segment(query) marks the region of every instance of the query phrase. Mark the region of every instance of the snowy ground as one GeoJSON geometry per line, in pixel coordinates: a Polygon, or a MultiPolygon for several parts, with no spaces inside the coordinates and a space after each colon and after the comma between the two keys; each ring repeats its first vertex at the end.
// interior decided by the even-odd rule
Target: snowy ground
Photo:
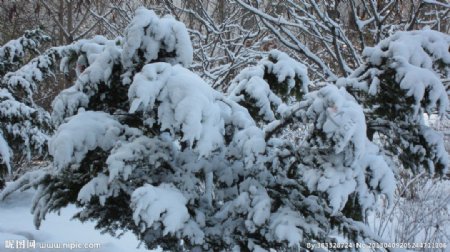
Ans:
{"type": "MultiPolygon", "coordinates": [[[[36,230],[33,224],[33,215],[29,212],[34,191],[30,190],[24,192],[17,192],[11,195],[3,201],[0,201],[0,252],[16,251],[33,252],[65,251],[82,252],[118,252],[149,251],[142,246],[138,248],[139,243],[134,235],[130,233],[125,234],[119,239],[112,237],[106,233],[102,235],[99,231],[94,229],[94,223],[82,223],[76,220],[70,220],[76,210],[73,205],[63,209],[59,215],[52,213],[47,216],[45,221],[43,221],[40,230],[36,230]],[[35,240],[36,243],[63,244],[77,243],[100,244],[100,248],[96,249],[25,249],[21,250],[17,249],[9,249],[5,248],[5,241],[11,240],[35,240]]],[[[450,251],[450,247],[443,251],[450,251]]]]}
{"type": "Polygon", "coordinates": [[[33,195],[33,191],[29,190],[24,192],[16,192],[2,202],[0,201],[0,252],[17,251],[34,251],[38,252],[51,251],[101,252],[145,251],[147,251],[143,245],[138,248],[139,243],[134,235],[130,233],[125,234],[119,239],[112,237],[107,234],[102,235],[99,230],[94,230],[94,223],[82,223],[76,220],[70,220],[76,210],[75,206],[70,206],[62,210],[59,216],[54,213],[49,214],[42,223],[40,230],[36,230],[33,224],[33,216],[30,212],[30,208],[33,195]],[[70,244],[85,243],[95,247],[95,243],[99,244],[100,248],[90,249],[30,249],[14,249],[6,248],[6,241],[12,240],[35,240],[37,245],[38,243],[63,244],[63,243],[70,244]]]}

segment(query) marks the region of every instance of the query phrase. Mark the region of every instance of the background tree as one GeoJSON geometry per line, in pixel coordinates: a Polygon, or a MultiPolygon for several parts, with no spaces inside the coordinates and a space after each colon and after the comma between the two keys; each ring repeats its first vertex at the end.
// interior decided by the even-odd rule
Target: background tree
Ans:
{"type": "Polygon", "coordinates": [[[372,46],[399,30],[405,30],[420,29],[428,25],[442,32],[448,32],[449,27],[448,18],[449,8],[448,4],[437,1],[409,1],[407,5],[405,1],[392,0],[382,1],[360,1],[356,0],[346,1],[322,1],[296,0],[282,1],[271,4],[279,6],[274,14],[266,11],[266,6],[258,4],[258,1],[250,1],[236,0],[242,7],[260,20],[277,38],[279,42],[294,52],[301,62],[306,62],[311,69],[317,69],[317,78],[323,79],[336,80],[338,75],[348,76],[354,69],[362,64],[361,52],[367,46],[372,46]],[[393,15],[398,12],[401,15],[393,15]]]}
{"type": "Polygon", "coordinates": [[[367,62],[359,67],[349,78],[338,80],[338,85],[345,85],[365,107],[368,120],[369,138],[378,138],[386,153],[391,156],[398,158],[403,168],[410,169],[416,174],[420,173],[423,168],[427,169],[433,174],[438,173],[444,175],[449,162],[442,135],[425,124],[424,113],[433,114],[436,110],[439,115],[444,116],[448,107],[448,96],[441,79],[448,79],[450,60],[450,53],[448,49],[450,42],[450,36],[432,30],[421,30],[423,31],[400,32],[382,41],[375,47],[367,47],[364,52],[364,56],[367,62]]]}
{"type": "MultiPolygon", "coordinates": [[[[0,130],[0,188],[4,187],[4,178],[7,173],[11,174],[13,164],[17,164],[19,160],[24,159],[29,160],[37,155],[44,154],[45,146],[48,138],[49,122],[49,114],[44,110],[33,102],[32,95],[35,88],[27,81],[30,79],[42,79],[40,73],[27,72],[27,67],[23,68],[23,62],[28,53],[36,54],[41,43],[49,40],[49,37],[40,30],[27,31],[22,37],[15,40],[11,40],[0,48],[0,117],[1,121],[0,130]]],[[[39,64],[38,60],[33,63],[39,64]]]]}

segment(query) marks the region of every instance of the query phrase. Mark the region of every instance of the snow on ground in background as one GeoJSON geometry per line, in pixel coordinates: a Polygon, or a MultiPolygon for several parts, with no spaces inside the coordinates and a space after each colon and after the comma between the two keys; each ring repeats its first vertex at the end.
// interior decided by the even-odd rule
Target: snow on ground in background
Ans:
{"type": "MultiPolygon", "coordinates": [[[[64,243],[74,242],[81,243],[100,243],[101,247],[97,249],[85,250],[87,249],[75,249],[71,250],[67,249],[50,249],[47,251],[65,251],[88,252],[107,252],[140,251],[151,251],[146,249],[143,244],[138,248],[139,242],[132,233],[126,233],[119,239],[113,237],[107,234],[101,234],[99,230],[95,230],[93,222],[88,222],[82,223],[77,220],[69,220],[77,211],[76,207],[71,205],[61,211],[60,215],[53,213],[48,214],[46,218],[42,223],[40,230],[36,230],[33,223],[33,216],[30,212],[34,191],[28,189],[27,191],[14,193],[3,201],[0,201],[0,252],[21,251],[17,249],[5,249],[5,240],[35,240],[37,243],[41,242],[64,243]]],[[[44,249],[26,249],[22,251],[33,252],[44,252],[44,249]]],[[[153,250],[157,252],[162,250],[153,250]]]]}

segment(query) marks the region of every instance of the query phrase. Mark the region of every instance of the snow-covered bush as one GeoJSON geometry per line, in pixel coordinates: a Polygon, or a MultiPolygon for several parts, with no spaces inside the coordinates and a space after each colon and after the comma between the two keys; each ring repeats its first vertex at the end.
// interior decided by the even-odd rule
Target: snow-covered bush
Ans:
{"type": "Polygon", "coordinates": [[[398,158],[403,167],[418,173],[424,169],[436,174],[445,174],[449,163],[442,135],[426,125],[423,117],[424,113],[444,115],[448,107],[448,95],[441,80],[449,78],[450,70],[450,36],[445,34],[430,30],[420,30],[422,31],[398,32],[384,40],[374,47],[369,47],[364,50],[365,64],[355,70],[351,76],[338,80],[338,85],[346,86],[349,90],[365,108],[369,135],[369,139],[375,139],[381,143],[382,149],[391,156],[398,158]]]}
{"type": "Polygon", "coordinates": [[[341,237],[357,242],[379,241],[362,222],[368,210],[372,209],[379,196],[384,195],[390,201],[395,187],[394,173],[379,148],[367,138],[365,112],[349,92],[330,83],[315,91],[308,92],[307,68],[280,51],[273,51],[256,66],[244,70],[232,82],[226,94],[215,90],[187,68],[192,62],[192,47],[185,25],[168,16],[160,18],[152,11],[139,7],[123,38],[111,40],[99,37],[86,41],[80,41],[57,50],[64,70],[76,61],[78,75],[74,85],[61,92],[53,103],[52,120],[58,128],[49,141],[48,150],[54,163],[46,169],[27,173],[0,193],[0,200],[18,189],[37,188],[32,210],[38,227],[49,211],[57,211],[69,204],[76,204],[81,210],[75,217],[83,221],[94,220],[99,229],[114,234],[119,230],[132,231],[150,248],[158,246],[176,251],[240,251],[299,250],[307,247],[307,243],[332,242],[341,237]],[[309,129],[302,141],[291,141],[286,131],[295,131],[299,126],[309,129]]]}

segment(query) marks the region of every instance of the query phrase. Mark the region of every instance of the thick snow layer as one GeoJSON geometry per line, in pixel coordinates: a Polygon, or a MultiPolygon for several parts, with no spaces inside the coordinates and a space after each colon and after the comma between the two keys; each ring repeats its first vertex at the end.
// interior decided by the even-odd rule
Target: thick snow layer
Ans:
{"type": "Polygon", "coordinates": [[[170,233],[174,234],[177,231],[183,228],[185,223],[189,220],[189,215],[188,210],[186,207],[187,200],[180,191],[170,184],[161,184],[158,186],[154,186],[147,184],[135,190],[132,195],[131,202],[131,206],[133,209],[133,219],[136,225],[141,225],[143,231],[152,226],[156,221],[161,221],[164,226],[163,234],[166,235],[170,233]]]}
{"type": "MultiPolygon", "coordinates": [[[[131,68],[136,62],[140,62],[142,57],[137,51],[143,52],[144,63],[149,63],[161,56],[161,52],[168,54],[159,60],[174,64],[179,63],[185,66],[191,65],[193,57],[193,50],[189,35],[184,24],[176,20],[170,16],[160,18],[152,11],[141,7],[135,12],[135,16],[128,27],[125,33],[125,42],[122,55],[122,62],[125,69],[131,68]],[[175,55],[170,55],[172,53],[175,55]]],[[[124,82],[127,83],[132,80],[125,78],[124,82]]]]}
{"type": "MultiPolygon", "coordinates": [[[[44,122],[48,122],[50,117],[47,112],[40,108],[34,108],[16,100],[8,90],[0,88],[0,121],[2,121],[0,128],[0,133],[2,136],[2,140],[6,141],[6,139],[15,139],[23,142],[20,148],[15,150],[16,153],[25,154],[23,155],[30,159],[32,149],[37,151],[37,153],[41,153],[42,148],[46,143],[48,139],[48,134],[38,125],[44,122]]],[[[3,161],[12,158],[7,153],[3,147],[0,153],[0,157],[3,156],[3,161]]],[[[6,142],[0,145],[8,145],[8,143],[6,142]]]]}
{"type": "Polygon", "coordinates": [[[295,88],[296,80],[301,82],[296,84],[301,86],[296,88],[300,88],[305,95],[308,91],[309,80],[306,66],[296,61],[283,52],[276,50],[272,50],[267,57],[262,60],[255,66],[247,68],[237,75],[228,89],[229,98],[239,103],[245,99],[252,99],[259,110],[259,114],[267,121],[271,121],[275,120],[275,113],[283,114],[283,110],[286,106],[281,97],[274,92],[271,88],[276,88],[270,86],[265,78],[265,74],[273,74],[277,79],[277,85],[287,85],[285,88],[288,94],[295,88]]]}
{"type": "Polygon", "coordinates": [[[81,188],[78,194],[77,200],[82,204],[86,204],[90,202],[92,196],[98,196],[100,201],[100,204],[103,205],[106,199],[106,195],[108,191],[108,176],[102,173],[100,173],[81,188]]]}
{"type": "Polygon", "coordinates": [[[171,153],[172,143],[163,141],[157,138],[149,138],[145,136],[140,136],[128,142],[118,142],[111,152],[106,161],[109,173],[108,183],[110,183],[116,179],[123,179],[125,182],[133,172],[139,165],[140,161],[144,161],[151,165],[157,164],[162,160],[169,160],[171,157],[171,153]]]}
{"type": "Polygon", "coordinates": [[[431,114],[436,113],[441,117],[445,116],[449,107],[449,97],[443,81],[449,78],[450,70],[450,35],[430,30],[421,30],[419,31],[397,32],[392,36],[383,40],[375,46],[366,48],[363,53],[366,62],[353,72],[349,77],[338,79],[337,85],[349,88],[365,106],[368,113],[377,116],[369,119],[373,130],[386,137],[387,143],[381,142],[385,152],[395,155],[402,151],[410,153],[417,159],[413,161],[400,155],[400,160],[404,166],[414,169],[425,168],[432,172],[445,173],[448,165],[448,155],[444,148],[444,143],[438,133],[426,128],[424,124],[423,113],[431,114]],[[392,145],[398,145],[402,150],[392,149],[392,145]],[[381,127],[374,126],[380,123],[381,127]],[[413,121],[415,126],[411,127],[413,121]],[[389,108],[385,112],[384,108],[389,108]]]}
{"type": "Polygon", "coordinates": [[[102,52],[95,56],[95,58],[85,70],[78,78],[75,84],[78,88],[78,90],[83,91],[86,95],[91,96],[98,92],[98,84],[103,83],[109,85],[111,76],[113,69],[114,64],[119,61],[121,50],[116,46],[112,45],[110,46],[106,46],[102,52]]]}
{"type": "Polygon", "coordinates": [[[425,100],[426,108],[425,106],[426,111],[432,111],[433,107],[438,107],[438,111],[442,114],[445,112],[449,104],[448,97],[444,86],[438,76],[432,71],[425,68],[417,67],[406,62],[404,58],[399,57],[393,59],[397,62],[393,62],[390,66],[396,68],[396,81],[400,83],[400,88],[406,91],[406,95],[414,97],[415,103],[414,109],[415,115],[417,115],[421,106],[425,100]]]}
{"type": "Polygon", "coordinates": [[[386,194],[390,201],[395,189],[395,182],[394,175],[384,159],[377,146],[369,141],[366,136],[366,127],[364,114],[362,109],[344,88],[338,88],[333,85],[329,85],[317,91],[307,94],[305,103],[308,107],[305,112],[300,112],[301,115],[314,124],[319,136],[311,138],[305,149],[310,151],[309,155],[319,155],[315,152],[319,150],[333,152],[323,159],[317,167],[305,166],[301,165],[302,178],[310,190],[323,192],[327,193],[330,206],[335,214],[344,207],[352,193],[357,192],[359,202],[364,209],[368,209],[374,206],[377,194],[381,193],[386,194]],[[320,137],[323,133],[325,137],[320,137]]]}
{"type": "Polygon", "coordinates": [[[77,110],[81,107],[87,107],[89,102],[88,96],[84,93],[78,90],[76,86],[72,86],[60,92],[52,102],[52,108],[53,108],[51,117],[53,121],[57,124],[63,123],[63,119],[67,116],[70,116],[75,114],[77,110]]]}
{"type": "Polygon", "coordinates": [[[57,123],[62,123],[63,118],[74,115],[79,107],[88,107],[90,97],[98,93],[99,85],[102,84],[109,86],[111,81],[111,77],[114,65],[120,60],[121,49],[114,45],[110,45],[110,41],[106,46],[101,46],[94,43],[86,43],[78,45],[84,50],[87,50],[86,54],[89,59],[89,64],[79,75],[74,85],[64,90],[56,97],[52,103],[52,119],[57,123]]]}
{"type": "Polygon", "coordinates": [[[8,170],[8,173],[11,173],[11,165],[10,165],[12,153],[11,149],[10,149],[8,144],[4,138],[0,129],[0,164],[5,164],[8,170]]]}
{"type": "Polygon", "coordinates": [[[251,219],[255,225],[260,226],[264,224],[269,219],[270,215],[271,204],[271,200],[269,196],[265,190],[261,188],[257,189],[255,186],[251,186],[249,189],[250,194],[252,195],[252,199],[250,204],[251,208],[249,213],[248,218],[252,218],[251,219]]]}
{"type": "Polygon", "coordinates": [[[49,37],[43,34],[41,30],[33,30],[31,31],[26,31],[24,36],[17,39],[8,41],[7,43],[0,47],[0,73],[6,70],[11,70],[10,66],[18,65],[25,55],[26,55],[25,50],[35,51],[43,40],[44,41],[51,39],[49,37]]]}
{"type": "MultiPolygon", "coordinates": [[[[422,126],[421,128],[421,132],[424,138],[424,139],[427,143],[432,149],[431,153],[434,153],[433,159],[436,160],[436,163],[443,164],[449,164],[449,156],[447,151],[445,148],[444,140],[444,136],[441,132],[435,131],[435,130],[431,128],[426,126],[422,126]]],[[[435,171],[434,165],[431,162],[429,165],[432,173],[436,172],[435,171]]]]}
{"type": "Polygon", "coordinates": [[[264,152],[266,147],[266,143],[264,139],[264,132],[259,128],[255,126],[251,126],[238,132],[234,135],[233,142],[238,149],[244,156],[244,164],[251,164],[255,162],[258,157],[258,155],[264,152]]]}
{"type": "Polygon", "coordinates": [[[42,81],[45,75],[42,69],[47,69],[53,65],[54,59],[50,56],[44,54],[34,59],[15,72],[10,72],[6,74],[3,78],[2,82],[11,90],[15,90],[20,89],[24,90],[27,96],[31,97],[33,93],[37,87],[36,83],[42,81]]]}
{"type": "Polygon", "coordinates": [[[4,123],[14,124],[14,119],[19,118],[31,118],[31,115],[36,112],[36,109],[28,106],[27,105],[16,100],[8,90],[0,88],[0,117],[5,119],[4,123]]]}
{"type": "Polygon", "coordinates": [[[355,154],[358,158],[364,151],[366,140],[366,127],[364,114],[361,106],[357,104],[353,97],[346,92],[343,88],[339,89],[331,85],[329,85],[310,95],[308,95],[311,103],[306,114],[309,118],[319,117],[316,123],[316,127],[323,130],[327,137],[333,141],[332,145],[336,154],[342,152],[351,142],[355,147],[355,154]]]}
{"type": "Polygon", "coordinates": [[[299,213],[288,208],[282,208],[272,215],[269,228],[278,241],[287,241],[290,247],[298,246],[303,239],[303,231],[299,228],[304,226],[308,226],[308,225],[299,213]]]}
{"type": "Polygon", "coordinates": [[[53,69],[56,68],[57,59],[61,57],[60,68],[61,71],[67,73],[69,70],[69,63],[71,58],[75,57],[87,57],[90,64],[96,59],[97,55],[103,51],[105,47],[115,45],[116,41],[107,39],[101,36],[97,36],[88,40],[80,40],[68,45],[56,47],[52,47],[39,56],[33,59],[14,72],[9,72],[3,77],[1,81],[3,85],[7,86],[9,90],[20,91],[24,91],[28,99],[32,99],[32,93],[36,90],[39,83],[43,81],[45,77],[53,76],[53,69]]]}
{"type": "Polygon", "coordinates": [[[81,162],[88,151],[92,150],[98,147],[104,150],[108,150],[114,146],[124,128],[121,124],[108,114],[101,112],[88,111],[84,112],[80,111],[77,115],[73,116],[68,122],[61,125],[49,142],[49,152],[54,158],[54,163],[57,169],[61,169],[72,163],[77,163],[81,162]]]}
{"type": "Polygon", "coordinates": [[[380,65],[383,58],[394,58],[398,57],[402,58],[412,65],[429,69],[431,69],[434,61],[442,60],[444,64],[450,64],[450,53],[448,49],[450,41],[450,36],[433,30],[419,30],[417,31],[401,31],[396,33],[392,36],[382,41],[374,47],[369,47],[364,50],[363,55],[369,59],[369,62],[375,65],[380,65]]]}
{"type": "MultiPolygon", "coordinates": [[[[34,190],[28,190],[23,192],[15,192],[3,201],[0,201],[0,251],[4,251],[5,240],[34,240],[38,243],[72,243],[76,242],[81,243],[100,243],[100,248],[94,249],[76,249],[76,251],[83,252],[112,252],[135,251],[150,251],[141,246],[134,234],[126,233],[119,239],[106,234],[102,234],[94,227],[96,223],[90,222],[82,223],[76,220],[71,220],[71,218],[79,209],[70,204],[67,208],[62,209],[59,215],[53,213],[46,215],[46,220],[41,226],[39,230],[36,230],[33,224],[33,216],[30,212],[32,198],[34,194],[34,190]]],[[[46,252],[55,251],[58,249],[50,249],[46,250],[42,249],[28,249],[25,251],[36,252],[46,252]]]]}
{"type": "Polygon", "coordinates": [[[131,103],[130,113],[141,111],[148,112],[152,111],[157,103],[158,122],[161,126],[161,130],[168,129],[173,134],[178,132],[182,132],[182,140],[187,142],[192,148],[195,141],[195,147],[201,155],[207,155],[215,149],[223,144],[224,122],[221,116],[221,110],[220,106],[216,100],[216,92],[201,79],[200,77],[179,65],[172,66],[167,63],[153,63],[145,66],[140,73],[136,75],[130,87],[128,95],[131,103]]]}
{"type": "MultiPolygon", "coordinates": [[[[242,92],[248,93],[250,97],[256,101],[256,105],[260,110],[259,115],[263,116],[264,120],[271,121],[275,120],[275,115],[271,106],[278,107],[282,104],[282,100],[271,91],[269,86],[266,81],[259,76],[255,75],[255,76],[249,78],[244,85],[239,86],[238,88],[232,91],[238,94],[242,92]]],[[[238,98],[230,97],[238,102],[244,99],[240,94],[238,98]]],[[[262,70],[260,69],[254,69],[257,70],[262,70]]]]}
{"type": "MultiPolygon", "coordinates": [[[[79,107],[86,107],[89,103],[89,98],[98,93],[100,84],[110,85],[114,66],[121,61],[125,73],[123,73],[123,84],[130,84],[135,65],[144,58],[144,63],[149,63],[157,59],[175,64],[179,63],[185,66],[190,65],[193,56],[192,47],[185,25],[168,16],[160,18],[152,11],[140,7],[136,12],[135,16],[130,24],[127,28],[124,41],[117,39],[113,41],[100,36],[95,37],[90,40],[82,40],[72,45],[74,51],[79,52],[79,57],[77,61],[77,80],[73,86],[65,90],[59,95],[55,99],[52,105],[53,109],[52,116],[55,122],[60,123],[64,117],[74,115],[79,107]]],[[[70,54],[61,61],[60,69],[67,69],[70,54]]]]}
{"type": "MultiPolygon", "coordinates": [[[[386,63],[385,60],[388,60],[389,67],[396,70],[396,79],[402,89],[406,91],[407,96],[411,96],[416,100],[415,111],[417,114],[422,102],[426,97],[426,109],[430,109],[436,107],[439,103],[438,110],[442,115],[449,105],[448,96],[437,72],[442,71],[439,68],[442,64],[447,66],[447,72],[450,65],[450,53],[449,48],[450,40],[450,36],[433,30],[419,30],[421,31],[398,32],[382,41],[374,47],[369,47],[364,50],[363,54],[367,59],[369,64],[379,66],[386,63]]],[[[369,70],[370,74],[373,80],[371,84],[369,93],[373,95],[377,93],[377,86],[379,82],[376,76],[380,73],[375,70],[369,70]]],[[[357,69],[353,75],[360,75],[357,69]]]]}
{"type": "Polygon", "coordinates": [[[301,82],[301,87],[303,92],[307,94],[309,82],[307,67],[301,63],[291,58],[287,54],[277,50],[272,50],[269,54],[268,59],[262,61],[261,64],[266,66],[268,72],[276,75],[278,82],[282,82],[287,81],[289,89],[290,91],[295,85],[295,78],[299,79],[301,82]]]}

